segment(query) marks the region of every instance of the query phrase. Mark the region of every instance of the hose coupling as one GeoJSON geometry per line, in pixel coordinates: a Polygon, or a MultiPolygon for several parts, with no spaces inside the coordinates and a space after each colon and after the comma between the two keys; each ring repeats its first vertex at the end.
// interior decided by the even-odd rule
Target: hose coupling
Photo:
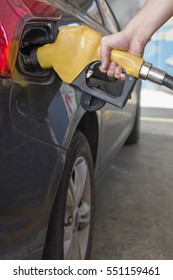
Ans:
{"type": "Polygon", "coordinates": [[[163,83],[164,78],[166,74],[166,72],[162,70],[152,66],[153,65],[147,62],[144,62],[144,63],[141,68],[139,74],[139,78],[143,79],[144,80],[148,80],[157,84],[162,85],[163,83]]]}

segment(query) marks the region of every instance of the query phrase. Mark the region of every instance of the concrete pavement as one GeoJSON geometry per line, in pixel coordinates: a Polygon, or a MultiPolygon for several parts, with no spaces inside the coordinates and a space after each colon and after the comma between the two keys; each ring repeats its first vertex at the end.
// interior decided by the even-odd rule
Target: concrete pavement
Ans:
{"type": "Polygon", "coordinates": [[[92,259],[118,259],[122,260],[127,259],[173,259],[173,160],[173,97],[162,92],[160,93],[162,101],[156,103],[155,92],[150,93],[153,97],[153,106],[150,95],[148,99],[146,96],[147,92],[143,91],[141,102],[142,104],[141,127],[141,138],[138,144],[124,147],[110,164],[102,175],[98,183],[96,198],[96,220],[93,245],[92,259]]]}

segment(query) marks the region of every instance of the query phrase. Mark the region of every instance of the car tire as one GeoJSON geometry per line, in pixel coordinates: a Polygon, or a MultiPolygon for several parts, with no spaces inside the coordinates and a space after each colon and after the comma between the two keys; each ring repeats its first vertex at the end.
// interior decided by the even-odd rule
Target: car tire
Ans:
{"type": "Polygon", "coordinates": [[[54,204],[50,220],[45,248],[44,250],[43,259],[88,259],[90,255],[92,242],[94,219],[94,197],[95,185],[93,161],[91,151],[86,137],[79,131],[77,131],[73,138],[66,157],[66,161],[63,175],[54,204]]]}

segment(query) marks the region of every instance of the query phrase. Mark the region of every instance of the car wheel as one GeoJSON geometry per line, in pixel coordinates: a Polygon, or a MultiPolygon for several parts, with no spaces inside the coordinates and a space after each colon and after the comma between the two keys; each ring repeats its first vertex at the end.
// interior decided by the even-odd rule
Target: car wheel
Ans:
{"type": "Polygon", "coordinates": [[[90,148],[87,140],[81,132],[77,131],[72,140],[71,144],[67,153],[66,162],[62,179],[54,204],[51,216],[47,237],[43,258],[46,259],[88,259],[90,255],[93,231],[94,215],[94,173],[93,162],[90,148]]]}

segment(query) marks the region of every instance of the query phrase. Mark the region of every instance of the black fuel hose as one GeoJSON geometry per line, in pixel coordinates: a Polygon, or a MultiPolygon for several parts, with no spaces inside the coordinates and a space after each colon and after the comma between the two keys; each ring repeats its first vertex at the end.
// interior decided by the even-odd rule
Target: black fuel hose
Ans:
{"type": "Polygon", "coordinates": [[[164,78],[162,84],[163,85],[172,90],[173,90],[173,76],[170,75],[166,73],[164,78]]]}

